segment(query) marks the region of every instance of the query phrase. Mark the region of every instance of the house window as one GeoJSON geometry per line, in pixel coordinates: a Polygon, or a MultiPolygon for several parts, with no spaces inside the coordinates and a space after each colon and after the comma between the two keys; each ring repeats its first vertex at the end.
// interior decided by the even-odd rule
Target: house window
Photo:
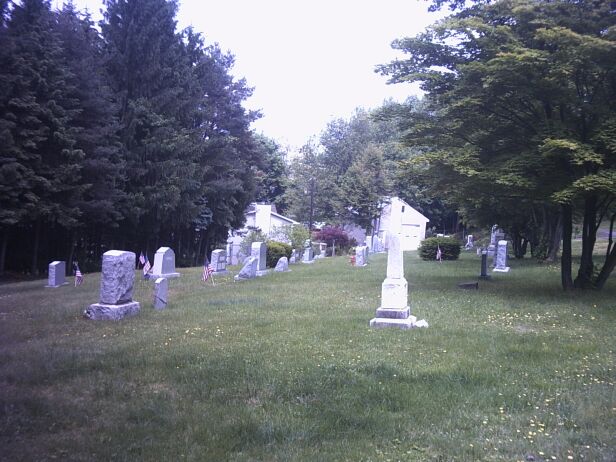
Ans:
{"type": "Polygon", "coordinates": [[[402,208],[401,212],[402,211],[403,214],[405,210],[405,206],[403,204],[402,208]]]}

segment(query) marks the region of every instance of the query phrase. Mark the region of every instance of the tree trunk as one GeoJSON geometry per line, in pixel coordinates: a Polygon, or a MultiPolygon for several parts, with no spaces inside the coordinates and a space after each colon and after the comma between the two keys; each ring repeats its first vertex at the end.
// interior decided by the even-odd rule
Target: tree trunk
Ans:
{"type": "Polygon", "coordinates": [[[559,214],[558,218],[552,221],[552,224],[550,236],[550,240],[548,246],[548,251],[547,260],[551,262],[557,260],[558,253],[560,249],[560,243],[563,238],[564,226],[562,215],[559,214]]]}
{"type": "Polygon", "coordinates": [[[69,253],[66,270],[70,273],[71,273],[73,266],[73,262],[76,244],[76,241],[75,232],[71,232],[70,235],[70,246],[69,253]]]}
{"type": "Polygon", "coordinates": [[[8,228],[4,228],[2,234],[2,242],[0,245],[0,276],[4,274],[6,257],[6,253],[9,237],[9,230],[8,228]]]}
{"type": "Polygon", "coordinates": [[[561,259],[561,279],[563,290],[569,290],[574,288],[572,277],[572,243],[571,245],[572,237],[572,206],[568,204],[562,206],[562,235],[563,241],[561,259]]]}
{"type": "Polygon", "coordinates": [[[609,232],[607,253],[605,262],[597,278],[595,285],[597,289],[602,289],[604,286],[607,280],[613,271],[616,265],[616,246],[613,246],[613,240],[612,235],[614,228],[614,224],[616,220],[616,214],[613,214],[610,221],[610,227],[609,232]]]}
{"type": "Polygon", "coordinates": [[[41,228],[40,218],[37,218],[34,225],[34,232],[33,245],[31,267],[31,274],[36,276],[39,274],[38,267],[38,256],[40,241],[40,226],[41,228]]]}
{"type": "Polygon", "coordinates": [[[596,225],[597,199],[594,195],[586,198],[584,202],[584,214],[582,234],[582,251],[580,267],[576,278],[574,282],[576,288],[593,288],[593,273],[594,269],[593,258],[593,252],[596,240],[596,225]]]}

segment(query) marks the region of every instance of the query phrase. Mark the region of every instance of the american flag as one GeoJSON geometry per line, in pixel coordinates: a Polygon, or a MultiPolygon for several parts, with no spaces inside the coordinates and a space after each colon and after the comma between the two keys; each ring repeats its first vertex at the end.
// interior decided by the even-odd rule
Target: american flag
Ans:
{"type": "Polygon", "coordinates": [[[151,266],[149,261],[147,255],[144,257],[143,276],[143,277],[147,279],[149,270],[150,270],[151,266]]]}
{"type": "Polygon", "coordinates": [[[84,279],[83,275],[80,270],[78,265],[75,261],[74,265],[75,271],[75,279],[74,283],[75,287],[82,284],[84,279]]]}
{"type": "Polygon", "coordinates": [[[206,256],[203,269],[202,280],[205,282],[211,276],[214,271],[214,270],[206,256]]]}
{"type": "Polygon", "coordinates": [[[139,261],[141,265],[144,265],[146,261],[146,259],[143,253],[144,252],[141,252],[139,257],[139,261]]]}
{"type": "Polygon", "coordinates": [[[439,245],[437,243],[437,247],[436,260],[442,262],[442,252],[439,245]]]}

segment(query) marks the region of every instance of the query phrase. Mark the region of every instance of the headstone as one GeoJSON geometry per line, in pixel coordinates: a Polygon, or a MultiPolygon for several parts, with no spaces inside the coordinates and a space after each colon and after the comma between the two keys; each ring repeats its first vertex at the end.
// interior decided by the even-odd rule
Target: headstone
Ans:
{"type": "Polygon", "coordinates": [[[102,259],[102,265],[100,295],[100,302],[89,306],[84,313],[84,317],[95,320],[119,320],[125,317],[137,314],[140,309],[139,303],[132,300],[136,257],[133,252],[115,250],[111,250],[104,253],[102,259]]]}
{"type": "Polygon", "coordinates": [[[296,263],[297,261],[296,253],[297,253],[296,249],[292,249],[291,258],[289,259],[289,263],[292,264],[296,263]]]}
{"type": "Polygon", "coordinates": [[[238,274],[233,278],[237,281],[255,278],[257,274],[258,258],[256,257],[248,257],[244,265],[238,274]]]}
{"type": "Polygon", "coordinates": [[[408,283],[404,276],[403,255],[400,239],[402,209],[398,207],[392,207],[391,218],[392,228],[388,238],[388,252],[386,277],[382,285],[381,300],[381,305],[376,311],[376,317],[370,321],[370,327],[396,327],[404,329],[409,329],[415,327],[427,327],[427,323],[423,320],[418,322],[415,316],[410,316],[410,308],[408,304],[408,283]]]}
{"type": "Polygon", "coordinates": [[[257,258],[257,265],[256,276],[262,276],[267,274],[266,264],[267,262],[266,258],[267,252],[267,247],[265,242],[253,242],[251,248],[251,257],[257,258]]]}
{"type": "Polygon", "coordinates": [[[314,257],[313,252],[312,245],[310,240],[306,240],[304,244],[304,250],[303,254],[302,263],[310,264],[314,263],[314,257]]]}
{"type": "Polygon", "coordinates": [[[473,235],[467,235],[467,241],[465,247],[466,250],[470,250],[474,248],[474,240],[473,235]]]}
{"type": "Polygon", "coordinates": [[[368,247],[368,251],[371,253],[375,252],[374,251],[373,244],[373,237],[369,235],[367,236],[366,237],[366,246],[368,247]]]}
{"type": "Polygon", "coordinates": [[[152,273],[152,278],[171,278],[180,277],[180,273],[175,271],[175,253],[170,247],[161,247],[156,251],[152,273]]]}
{"type": "Polygon", "coordinates": [[[229,272],[226,270],[227,258],[227,254],[225,250],[221,249],[216,250],[212,251],[211,258],[211,264],[216,274],[225,274],[229,272]]]}
{"type": "Polygon", "coordinates": [[[287,257],[283,255],[278,261],[274,270],[276,272],[285,272],[289,271],[288,267],[289,263],[287,257]]]}
{"type": "Polygon", "coordinates": [[[165,309],[167,305],[168,295],[168,279],[164,278],[157,278],[154,284],[154,308],[158,310],[165,309]]]}
{"type": "Polygon", "coordinates": [[[56,288],[68,284],[65,277],[66,271],[66,263],[63,261],[54,261],[49,264],[48,269],[48,284],[44,287],[56,288]]]}
{"type": "Polygon", "coordinates": [[[322,242],[323,243],[319,243],[319,257],[321,258],[325,258],[326,256],[326,254],[327,244],[322,242]]]}
{"type": "Polygon", "coordinates": [[[362,267],[367,266],[366,255],[367,247],[365,246],[357,246],[355,250],[355,266],[362,267]]]}
{"type": "Polygon", "coordinates": [[[488,267],[487,260],[488,254],[487,250],[483,250],[481,253],[481,270],[480,279],[490,279],[490,277],[487,273],[487,265],[488,267]]]}
{"type": "Polygon", "coordinates": [[[495,272],[508,272],[511,268],[507,266],[508,260],[508,240],[499,240],[497,246],[495,260],[495,268],[492,270],[495,272]]]}

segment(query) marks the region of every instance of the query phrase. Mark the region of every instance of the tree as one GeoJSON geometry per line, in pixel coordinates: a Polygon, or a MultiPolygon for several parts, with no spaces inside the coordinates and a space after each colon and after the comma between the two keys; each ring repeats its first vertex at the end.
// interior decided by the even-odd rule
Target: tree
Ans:
{"type": "MultiPolygon", "coordinates": [[[[391,82],[420,81],[427,94],[427,112],[408,119],[406,141],[410,144],[430,145],[430,150],[416,162],[435,185],[456,185],[448,197],[480,220],[482,215],[472,210],[483,210],[497,199],[502,211],[515,210],[515,222],[524,216],[533,222],[531,244],[547,246],[546,254],[553,254],[562,233],[566,242],[562,257],[563,288],[574,285],[571,276],[570,233],[572,220],[579,208],[584,222],[582,261],[575,283],[577,287],[602,286],[614,257],[610,252],[603,263],[603,280],[593,276],[593,250],[599,223],[612,206],[616,193],[614,150],[602,141],[611,130],[615,106],[616,53],[614,28],[616,19],[610,12],[610,2],[533,2],[519,0],[486,4],[478,2],[430,28],[418,37],[399,40],[393,46],[407,52],[411,58],[381,67],[382,72],[391,76],[391,82]]],[[[501,218],[498,207],[492,207],[493,217],[501,218]]],[[[450,2],[458,9],[461,2],[450,2]]],[[[513,222],[509,231],[516,231],[513,222]]]]}

